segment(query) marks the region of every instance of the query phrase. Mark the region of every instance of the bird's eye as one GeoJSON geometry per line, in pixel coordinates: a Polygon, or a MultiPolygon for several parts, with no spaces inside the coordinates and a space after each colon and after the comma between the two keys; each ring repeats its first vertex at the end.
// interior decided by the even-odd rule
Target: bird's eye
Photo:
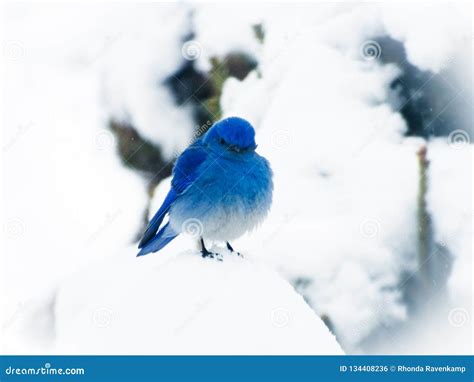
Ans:
{"type": "Polygon", "coordinates": [[[221,137],[219,141],[220,143],[221,144],[226,144],[226,141],[222,138],[221,137]]]}

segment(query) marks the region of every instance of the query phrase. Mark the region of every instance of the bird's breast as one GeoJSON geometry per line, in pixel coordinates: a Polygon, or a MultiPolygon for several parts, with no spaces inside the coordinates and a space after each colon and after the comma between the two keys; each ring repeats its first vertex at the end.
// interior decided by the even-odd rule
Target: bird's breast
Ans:
{"type": "Polygon", "coordinates": [[[271,171],[265,159],[257,156],[253,160],[243,161],[237,161],[223,160],[208,164],[195,182],[176,202],[171,211],[170,220],[173,226],[185,226],[185,221],[191,219],[198,220],[202,226],[203,236],[212,240],[228,241],[240,236],[246,232],[251,230],[261,222],[267,214],[271,204],[272,194],[272,188],[271,171]]]}

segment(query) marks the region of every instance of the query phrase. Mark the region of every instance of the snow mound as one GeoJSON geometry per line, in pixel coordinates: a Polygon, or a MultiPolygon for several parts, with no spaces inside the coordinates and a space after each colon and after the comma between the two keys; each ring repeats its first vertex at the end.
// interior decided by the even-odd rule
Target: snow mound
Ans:
{"type": "Polygon", "coordinates": [[[467,144],[457,147],[439,139],[432,142],[428,150],[430,162],[430,185],[428,193],[428,206],[433,217],[436,242],[449,249],[453,258],[453,267],[448,283],[448,289],[454,304],[467,308],[472,307],[472,288],[468,287],[472,284],[472,221],[474,214],[471,208],[472,204],[472,186],[469,182],[472,177],[472,164],[473,146],[467,144]]]}
{"type": "Polygon", "coordinates": [[[198,252],[189,251],[176,255],[157,254],[138,259],[130,256],[130,251],[77,274],[61,287],[56,297],[55,312],[56,353],[61,354],[294,354],[342,354],[342,350],[325,325],[290,285],[272,270],[259,263],[229,253],[226,249],[214,247],[213,251],[223,254],[222,261],[215,259],[203,259],[198,252]]]}

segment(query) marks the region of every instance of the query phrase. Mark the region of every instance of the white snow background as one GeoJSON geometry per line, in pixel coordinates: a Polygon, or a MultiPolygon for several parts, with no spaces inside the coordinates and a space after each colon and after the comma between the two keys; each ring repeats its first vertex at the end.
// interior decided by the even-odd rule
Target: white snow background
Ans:
{"type": "MultiPolygon", "coordinates": [[[[407,125],[397,106],[405,102],[390,85],[402,73],[400,64],[384,64],[364,53],[364,47],[377,36],[388,36],[403,43],[409,63],[421,71],[439,74],[459,59],[458,76],[466,79],[471,68],[462,66],[472,49],[470,8],[458,5],[310,4],[279,4],[152,3],[140,4],[7,5],[3,9],[3,131],[4,211],[1,290],[2,353],[13,354],[327,354],[356,353],[470,353],[472,341],[472,131],[461,130],[436,138],[406,137],[407,125]],[[269,217],[259,229],[231,244],[245,256],[240,258],[215,245],[225,261],[200,258],[194,238],[181,236],[157,254],[137,259],[134,243],[148,202],[147,186],[140,174],[124,166],[117,155],[116,139],[107,126],[110,119],[129,122],[145,138],[159,146],[166,161],[189,144],[195,128],[191,105],[177,106],[164,81],[188,59],[191,47],[195,68],[209,73],[212,59],[238,51],[254,56],[259,65],[242,81],[230,77],[224,83],[220,104],[224,116],[236,115],[249,119],[257,129],[258,151],[269,159],[275,174],[274,204],[269,217]],[[441,271],[447,281],[434,293],[413,302],[406,286],[419,277],[423,262],[417,257],[420,178],[417,151],[427,146],[427,205],[435,244],[449,254],[451,266],[441,271]],[[264,41],[257,40],[252,26],[263,25],[264,41]],[[192,46],[182,46],[192,32],[192,46]]],[[[149,213],[156,211],[169,187],[169,179],[162,182],[154,192],[149,213]]],[[[472,111],[466,89],[454,90],[472,111]]]]}

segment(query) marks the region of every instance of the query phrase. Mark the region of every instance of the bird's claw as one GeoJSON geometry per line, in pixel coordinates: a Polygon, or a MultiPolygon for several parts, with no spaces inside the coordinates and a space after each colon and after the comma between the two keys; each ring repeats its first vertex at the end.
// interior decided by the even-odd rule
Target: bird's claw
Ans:
{"type": "Polygon", "coordinates": [[[214,258],[214,255],[216,255],[212,252],[202,250],[201,253],[202,257],[204,258],[211,257],[209,258],[214,258]]]}
{"type": "Polygon", "coordinates": [[[211,252],[202,250],[201,253],[202,257],[205,258],[210,258],[214,259],[214,258],[219,261],[223,261],[222,257],[223,256],[218,253],[211,252]]]}
{"type": "Polygon", "coordinates": [[[242,257],[244,256],[240,254],[240,252],[235,251],[232,246],[231,246],[229,242],[226,242],[227,249],[232,253],[238,254],[237,255],[237,256],[242,257]]]}

